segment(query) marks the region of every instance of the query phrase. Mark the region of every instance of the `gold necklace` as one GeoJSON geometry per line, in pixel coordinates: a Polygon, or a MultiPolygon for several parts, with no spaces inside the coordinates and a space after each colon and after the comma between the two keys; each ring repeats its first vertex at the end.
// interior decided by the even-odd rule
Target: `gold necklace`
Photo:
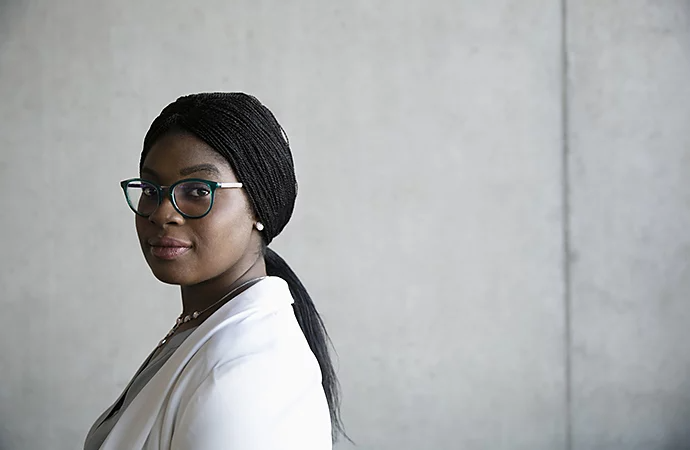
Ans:
{"type": "Polygon", "coordinates": [[[261,277],[253,278],[242,283],[240,285],[233,289],[218,300],[206,308],[200,311],[197,310],[190,314],[184,316],[184,312],[180,315],[171,329],[163,339],[159,343],[158,348],[165,344],[168,340],[177,330],[182,324],[196,319],[204,313],[236,292],[247,285],[257,283],[268,276],[263,276],[261,277]]]}

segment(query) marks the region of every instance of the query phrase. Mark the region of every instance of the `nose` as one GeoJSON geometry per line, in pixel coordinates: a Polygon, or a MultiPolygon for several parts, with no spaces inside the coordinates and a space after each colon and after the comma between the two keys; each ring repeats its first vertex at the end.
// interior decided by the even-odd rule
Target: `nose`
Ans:
{"type": "Polygon", "coordinates": [[[184,217],[174,208],[170,195],[163,195],[163,199],[156,209],[151,214],[148,218],[149,221],[160,226],[167,224],[180,224],[184,221],[184,217]]]}

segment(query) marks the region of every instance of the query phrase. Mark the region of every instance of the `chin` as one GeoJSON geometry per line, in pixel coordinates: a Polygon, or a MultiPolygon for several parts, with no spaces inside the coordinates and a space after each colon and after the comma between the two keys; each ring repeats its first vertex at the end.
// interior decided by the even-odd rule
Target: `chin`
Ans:
{"type": "Polygon", "coordinates": [[[163,283],[171,285],[177,285],[181,286],[189,284],[179,277],[173,276],[175,275],[156,273],[158,272],[153,271],[154,277],[163,283]]]}
{"type": "Polygon", "coordinates": [[[153,262],[146,260],[149,266],[153,275],[160,281],[166,284],[175,285],[179,285],[181,286],[195,284],[195,280],[190,275],[189,271],[179,265],[167,264],[162,264],[159,262],[153,262]]]}

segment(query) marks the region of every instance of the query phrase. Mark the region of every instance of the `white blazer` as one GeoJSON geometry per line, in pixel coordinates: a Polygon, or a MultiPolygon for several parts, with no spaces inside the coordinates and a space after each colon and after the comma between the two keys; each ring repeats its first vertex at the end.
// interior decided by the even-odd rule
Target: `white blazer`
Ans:
{"type": "Polygon", "coordinates": [[[321,372],[295,317],[292,307],[293,300],[286,282],[278,277],[269,277],[255,284],[224,305],[192,332],[125,410],[103,444],[101,450],[332,450],[330,415],[321,382],[321,372]]]}

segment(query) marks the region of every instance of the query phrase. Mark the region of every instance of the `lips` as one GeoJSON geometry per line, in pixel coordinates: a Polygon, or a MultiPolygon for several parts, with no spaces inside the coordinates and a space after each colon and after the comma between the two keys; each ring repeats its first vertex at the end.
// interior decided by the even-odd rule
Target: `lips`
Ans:
{"type": "Polygon", "coordinates": [[[192,246],[189,242],[167,236],[163,236],[147,240],[148,245],[149,244],[151,253],[154,257],[165,260],[173,260],[181,256],[190,250],[192,246]]]}

